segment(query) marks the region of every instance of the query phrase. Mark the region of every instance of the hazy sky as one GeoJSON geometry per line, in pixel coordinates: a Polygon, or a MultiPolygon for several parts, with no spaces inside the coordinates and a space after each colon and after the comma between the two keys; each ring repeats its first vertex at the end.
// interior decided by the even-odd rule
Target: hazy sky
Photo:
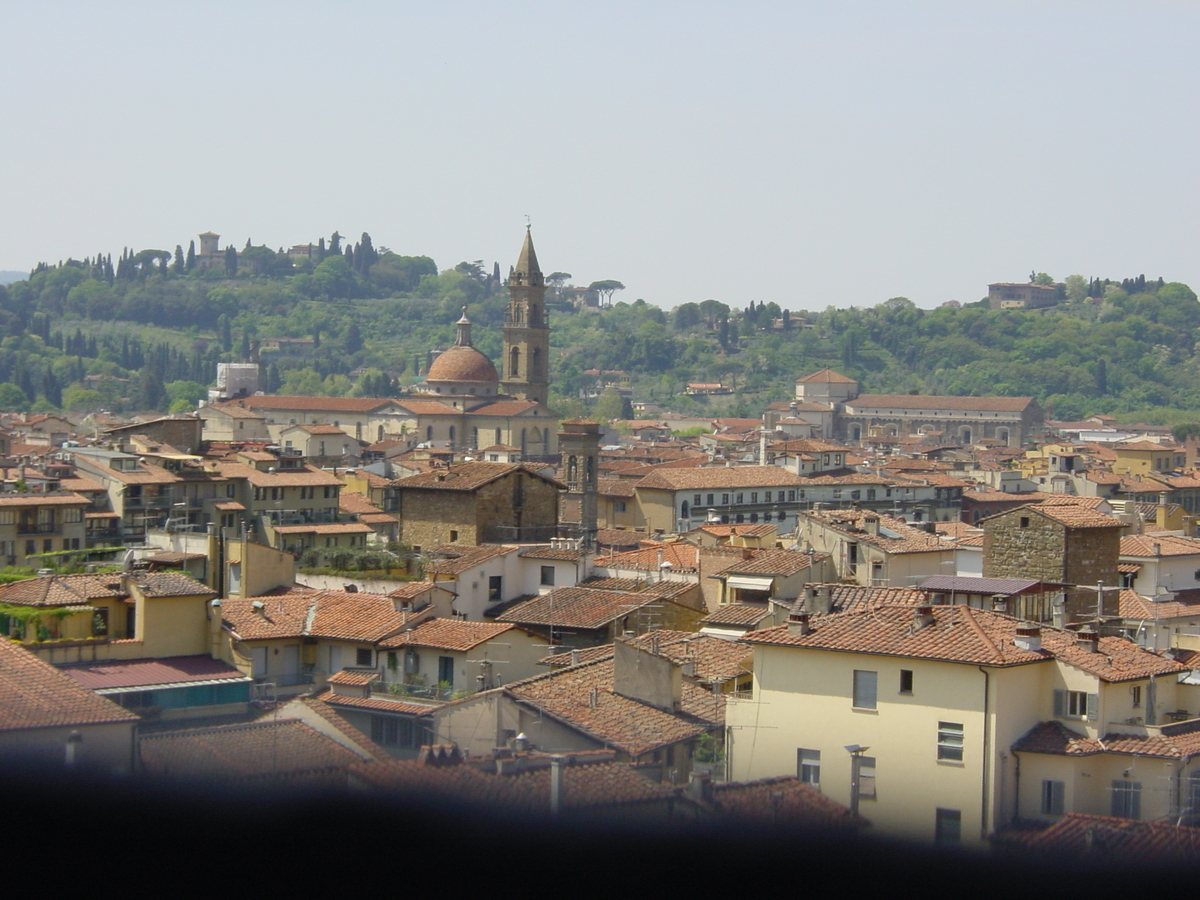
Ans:
{"type": "Polygon", "coordinates": [[[980,299],[990,281],[1025,280],[1030,270],[1120,278],[1141,273],[1200,286],[1196,236],[1200,4],[1189,2],[685,2],[212,2],[184,4],[0,1],[0,269],[28,269],[41,260],[180,245],[209,229],[240,249],[248,239],[278,248],[338,232],[451,267],[462,259],[514,263],[528,214],[544,271],[572,272],[576,284],[612,277],[628,285],[616,299],[643,299],[666,308],[711,297],[737,306],[768,299],[794,309],[873,304],[903,294],[923,306],[980,299]]]}

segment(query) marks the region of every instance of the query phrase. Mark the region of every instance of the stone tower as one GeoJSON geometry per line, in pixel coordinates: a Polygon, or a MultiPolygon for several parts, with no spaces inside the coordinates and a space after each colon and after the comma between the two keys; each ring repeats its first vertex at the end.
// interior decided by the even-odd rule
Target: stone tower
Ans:
{"type": "Polygon", "coordinates": [[[566,483],[568,489],[564,506],[564,513],[572,518],[578,517],[579,533],[585,550],[594,550],[597,527],[599,450],[601,437],[601,425],[594,420],[583,418],[572,418],[563,421],[557,437],[562,460],[559,479],[566,483]]]}
{"type": "Polygon", "coordinates": [[[506,394],[546,404],[548,396],[549,334],[544,303],[545,285],[543,275],[539,267],[528,227],[527,233],[516,267],[510,271],[509,281],[510,301],[503,330],[504,351],[502,389],[506,394]]]}

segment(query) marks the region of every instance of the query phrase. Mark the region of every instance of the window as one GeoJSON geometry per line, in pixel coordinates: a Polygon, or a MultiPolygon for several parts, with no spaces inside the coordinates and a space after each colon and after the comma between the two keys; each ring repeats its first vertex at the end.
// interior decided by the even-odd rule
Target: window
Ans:
{"type": "Polygon", "coordinates": [[[1112,795],[1111,816],[1132,819],[1140,819],[1140,803],[1141,783],[1122,779],[1112,780],[1112,795]]]}
{"type": "Polygon", "coordinates": [[[869,756],[859,756],[859,797],[876,799],[876,758],[869,756]]]}
{"type": "Polygon", "coordinates": [[[488,598],[489,602],[498,602],[502,600],[502,576],[490,576],[488,582],[488,598]]]}
{"type": "Polygon", "coordinates": [[[736,496],[736,504],[743,504],[744,500],[744,494],[738,493],[736,496]]]}
{"type": "Polygon", "coordinates": [[[453,543],[458,541],[459,534],[457,530],[451,529],[449,532],[449,542],[453,543]]]}
{"type": "Polygon", "coordinates": [[[751,503],[758,503],[758,492],[751,492],[751,503]]]}
{"type": "Polygon", "coordinates": [[[877,672],[873,671],[855,670],[853,674],[853,707],[860,709],[877,709],[877,672]]]}
{"type": "Polygon", "coordinates": [[[1043,780],[1041,792],[1041,812],[1046,815],[1062,815],[1064,811],[1064,793],[1065,785],[1064,781],[1043,780]]]}
{"type": "Polygon", "coordinates": [[[627,507],[625,501],[613,501],[613,511],[616,513],[623,513],[627,511],[627,507]]]}
{"type": "Polygon", "coordinates": [[[937,760],[942,761],[962,762],[963,758],[964,728],[963,723],[954,723],[941,721],[938,725],[937,740],[937,760]]]}
{"type": "Polygon", "coordinates": [[[900,686],[899,691],[903,694],[913,694],[914,675],[912,670],[902,670],[900,672],[900,686]]]}
{"type": "Polygon", "coordinates": [[[730,501],[730,495],[727,493],[722,493],[722,505],[728,505],[730,501]]]}
{"type": "Polygon", "coordinates": [[[797,758],[798,776],[803,783],[820,786],[820,750],[797,749],[797,758]]]}
{"type": "Polygon", "coordinates": [[[1139,684],[1131,687],[1132,706],[1135,708],[1141,707],[1142,703],[1142,688],[1139,684]]]}
{"type": "Polygon", "coordinates": [[[555,582],[555,566],[540,566],[540,584],[544,586],[554,586],[555,582]]]}
{"type": "Polygon", "coordinates": [[[1058,718],[1071,718],[1095,720],[1098,716],[1098,694],[1078,691],[1054,690],[1054,716],[1058,718]]]}
{"type": "Polygon", "coordinates": [[[439,684],[443,684],[447,687],[452,688],[454,683],[454,658],[446,656],[439,656],[438,661],[438,676],[439,684]]]}
{"type": "MultiPolygon", "coordinates": [[[[706,504],[710,507],[714,505],[714,494],[710,493],[706,495],[706,504]]],[[[1200,576],[1199,575],[1197,580],[1200,580],[1200,576]]]]}
{"type": "Polygon", "coordinates": [[[702,505],[702,494],[696,494],[693,498],[693,506],[697,506],[697,507],[702,505]]]}
{"type": "Polygon", "coordinates": [[[356,666],[361,667],[371,667],[373,664],[373,651],[369,648],[356,648],[356,666]]]}
{"type": "Polygon", "coordinates": [[[1028,528],[1030,521],[1029,517],[1020,517],[1019,527],[1023,529],[1028,528]]]}
{"type": "Polygon", "coordinates": [[[936,812],[935,831],[935,844],[958,844],[961,840],[961,811],[938,808],[936,812]]]}

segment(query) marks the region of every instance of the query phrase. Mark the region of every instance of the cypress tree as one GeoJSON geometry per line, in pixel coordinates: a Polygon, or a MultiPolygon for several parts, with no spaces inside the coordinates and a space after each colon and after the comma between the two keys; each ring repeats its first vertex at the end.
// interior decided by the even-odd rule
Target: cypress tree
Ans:
{"type": "Polygon", "coordinates": [[[181,245],[177,245],[175,249],[173,266],[172,271],[177,275],[181,275],[185,273],[185,262],[181,245]]]}
{"type": "Polygon", "coordinates": [[[193,240],[189,242],[189,247],[187,252],[185,266],[187,272],[190,272],[195,268],[196,262],[195,241],[193,240]]]}

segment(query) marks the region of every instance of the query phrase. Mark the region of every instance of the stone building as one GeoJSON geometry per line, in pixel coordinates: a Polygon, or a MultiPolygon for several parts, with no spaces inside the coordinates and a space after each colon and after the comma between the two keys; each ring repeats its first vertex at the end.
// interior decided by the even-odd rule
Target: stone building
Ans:
{"type": "Polygon", "coordinates": [[[1123,524],[1114,518],[1083,506],[1060,505],[1042,506],[1027,505],[984,519],[983,576],[990,578],[1027,578],[1072,586],[1065,591],[1066,623],[1117,615],[1117,591],[1106,592],[1106,602],[1098,607],[1096,585],[1119,588],[1118,562],[1123,524]]]}
{"type": "Polygon", "coordinates": [[[398,493],[402,541],[414,547],[426,547],[449,543],[477,544],[505,541],[543,541],[555,536],[558,517],[559,491],[565,486],[523,464],[473,462],[438,469],[399,480],[395,484],[398,493]]]}
{"type": "Polygon", "coordinates": [[[1060,288],[1056,285],[1046,285],[1029,282],[1031,283],[995,283],[989,285],[988,298],[989,308],[993,310],[1006,309],[1034,309],[1050,307],[1056,305],[1060,298],[1060,288]]]}
{"type": "Polygon", "coordinates": [[[969,397],[918,395],[861,394],[857,381],[827,369],[796,380],[797,406],[792,415],[823,429],[823,437],[858,442],[875,438],[896,439],[911,435],[935,433],[952,442],[971,444],[986,440],[1013,447],[1020,447],[1044,422],[1043,411],[1032,397],[969,397]],[[820,406],[829,406],[829,414],[819,410],[820,406]],[[832,426],[826,424],[832,415],[832,426]]]}

